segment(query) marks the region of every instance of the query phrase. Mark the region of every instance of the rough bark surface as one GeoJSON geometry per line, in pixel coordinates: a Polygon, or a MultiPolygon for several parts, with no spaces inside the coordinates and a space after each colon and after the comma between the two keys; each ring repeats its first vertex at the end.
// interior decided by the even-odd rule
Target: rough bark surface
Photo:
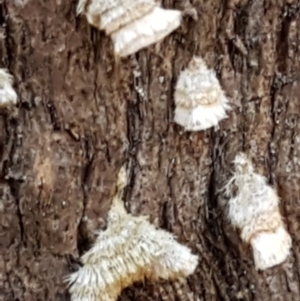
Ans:
{"type": "MultiPolygon", "coordinates": [[[[172,301],[271,300],[282,301],[299,300],[300,214],[298,208],[300,197],[300,29],[300,2],[296,0],[197,0],[191,1],[198,14],[198,21],[185,17],[180,28],[162,42],[118,63],[114,59],[111,40],[102,33],[90,27],[84,18],[75,18],[76,0],[1,0],[0,5],[0,23],[1,65],[7,67],[14,76],[16,89],[21,101],[15,112],[0,116],[0,291],[0,301],[54,301],[70,300],[62,278],[76,268],[78,257],[94,242],[94,230],[105,227],[111,192],[115,186],[117,172],[124,162],[130,163],[130,182],[125,198],[127,208],[131,213],[150,215],[152,222],[176,234],[181,242],[191,247],[201,257],[197,271],[184,283],[137,284],[123,292],[120,300],[149,301],[172,301]],[[264,272],[255,272],[251,249],[241,243],[238,233],[230,227],[226,218],[226,200],[219,191],[231,174],[232,162],[236,152],[243,149],[254,161],[256,167],[276,187],[281,198],[281,211],[293,240],[292,254],[284,264],[264,272]],[[175,82],[181,69],[185,67],[194,54],[203,56],[210,67],[215,68],[224,89],[231,100],[232,109],[228,119],[221,123],[219,131],[210,130],[196,133],[186,133],[173,122],[174,101],[173,96],[175,82]]],[[[186,1],[164,0],[163,7],[183,8],[186,1]]]]}

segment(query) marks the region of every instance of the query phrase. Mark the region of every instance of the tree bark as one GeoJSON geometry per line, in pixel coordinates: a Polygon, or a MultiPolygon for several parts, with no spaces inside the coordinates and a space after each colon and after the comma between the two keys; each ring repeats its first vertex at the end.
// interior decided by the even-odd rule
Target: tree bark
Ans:
{"type": "MultiPolygon", "coordinates": [[[[300,2],[296,0],[195,0],[190,2],[198,12],[198,21],[186,16],[180,28],[163,41],[119,62],[114,59],[110,38],[88,25],[85,17],[75,17],[76,1],[66,0],[9,0],[0,2],[0,19],[1,65],[9,68],[15,79],[15,87],[21,101],[14,113],[0,115],[0,150],[0,301],[52,301],[70,300],[63,278],[77,268],[78,258],[93,244],[96,229],[104,229],[111,196],[119,169],[125,163],[129,163],[130,181],[124,197],[128,211],[136,215],[148,215],[153,223],[177,235],[180,242],[190,247],[200,258],[198,270],[182,284],[170,282],[136,284],[123,292],[120,300],[149,301],[165,300],[196,301],[271,300],[282,301],[299,300],[299,237],[300,137],[300,63],[300,2]],[[232,161],[238,151],[245,151],[254,162],[256,169],[267,177],[272,185],[276,187],[281,200],[280,208],[293,241],[292,253],[284,264],[263,272],[257,272],[254,267],[251,249],[240,241],[239,235],[229,224],[226,217],[227,199],[219,191],[231,175],[232,161]],[[209,66],[217,71],[219,79],[231,102],[232,109],[227,120],[221,121],[219,131],[184,132],[173,121],[174,101],[173,96],[175,83],[180,72],[195,54],[203,57],[209,66]]],[[[165,0],[162,6],[170,8],[181,8],[184,2],[165,0]]]]}

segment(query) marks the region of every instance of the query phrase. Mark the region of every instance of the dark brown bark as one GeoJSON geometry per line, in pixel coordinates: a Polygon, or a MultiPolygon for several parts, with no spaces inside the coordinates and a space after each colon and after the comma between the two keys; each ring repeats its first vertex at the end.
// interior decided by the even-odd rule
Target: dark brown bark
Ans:
{"type": "MultiPolygon", "coordinates": [[[[159,44],[152,46],[117,64],[113,56],[111,40],[102,33],[90,27],[84,18],[75,18],[76,0],[8,0],[1,3],[0,20],[1,62],[15,77],[15,86],[21,101],[16,113],[0,115],[0,174],[0,301],[52,301],[70,300],[62,278],[75,269],[78,258],[93,242],[95,230],[104,227],[117,172],[124,162],[129,162],[131,177],[125,198],[128,210],[133,213],[150,215],[152,222],[176,234],[181,242],[191,247],[200,257],[199,268],[184,284],[172,283],[155,283],[137,284],[123,292],[121,299],[138,301],[155,300],[205,300],[209,301],[234,300],[299,300],[299,260],[300,252],[298,244],[299,213],[300,107],[299,53],[300,47],[300,2],[296,0],[198,0],[190,1],[200,15],[198,21],[185,17],[182,27],[159,44]],[[230,176],[231,161],[239,150],[244,150],[254,161],[255,165],[277,188],[282,201],[281,210],[293,239],[292,254],[284,264],[264,272],[255,272],[251,250],[241,242],[237,232],[230,227],[226,218],[226,199],[218,191],[230,176]],[[215,68],[233,107],[228,119],[221,123],[219,131],[210,130],[196,133],[186,133],[173,122],[174,101],[172,97],[177,76],[194,54],[202,55],[210,67],[215,68]]],[[[182,7],[181,1],[165,1],[163,7],[182,7]]]]}

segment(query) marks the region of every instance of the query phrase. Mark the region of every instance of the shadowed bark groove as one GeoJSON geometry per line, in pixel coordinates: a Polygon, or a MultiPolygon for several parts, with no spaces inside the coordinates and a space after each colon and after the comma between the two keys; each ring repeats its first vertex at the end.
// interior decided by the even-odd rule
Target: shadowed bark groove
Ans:
{"type": "MultiPolygon", "coordinates": [[[[180,28],[163,41],[117,63],[113,56],[111,40],[102,33],[90,27],[83,17],[75,18],[76,1],[42,0],[1,0],[0,5],[0,45],[1,67],[6,66],[14,76],[16,89],[21,101],[17,109],[10,114],[3,112],[0,116],[0,289],[0,301],[52,301],[70,300],[62,278],[77,267],[77,260],[95,239],[94,230],[105,227],[107,213],[118,170],[125,161],[130,165],[130,184],[125,193],[126,208],[135,215],[148,214],[153,223],[176,234],[181,242],[192,248],[201,257],[197,271],[183,283],[139,283],[123,292],[119,300],[151,301],[175,301],[267,300],[286,301],[299,300],[299,259],[300,149],[300,56],[300,2],[296,0],[190,0],[198,15],[198,21],[186,16],[180,28]],[[230,176],[234,155],[243,149],[253,160],[258,171],[264,174],[277,189],[281,200],[281,211],[293,240],[292,254],[284,264],[264,272],[255,272],[251,250],[241,243],[238,233],[230,227],[226,218],[227,200],[219,191],[230,176]],[[173,92],[178,75],[194,54],[203,56],[209,67],[215,68],[222,85],[231,100],[232,109],[227,120],[221,122],[219,131],[209,130],[203,132],[187,133],[173,122],[173,92]]],[[[184,6],[180,1],[164,0],[163,7],[180,8],[184,6]]]]}

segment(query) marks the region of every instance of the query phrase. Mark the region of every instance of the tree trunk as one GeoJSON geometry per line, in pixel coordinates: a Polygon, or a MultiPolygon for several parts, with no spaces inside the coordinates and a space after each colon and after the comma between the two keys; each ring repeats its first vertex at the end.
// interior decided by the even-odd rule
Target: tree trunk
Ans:
{"type": "MultiPolygon", "coordinates": [[[[201,258],[197,270],[184,284],[169,282],[137,284],[123,291],[120,300],[148,301],[169,300],[191,301],[252,300],[299,300],[299,262],[300,250],[298,246],[300,170],[300,88],[300,37],[300,0],[195,0],[190,2],[198,12],[198,21],[185,17],[180,28],[163,41],[119,62],[114,59],[110,38],[88,25],[85,17],[75,17],[76,1],[66,0],[2,0],[0,15],[1,66],[8,67],[13,76],[20,103],[15,112],[1,115],[0,152],[1,157],[0,208],[0,301],[53,301],[70,300],[63,278],[76,269],[79,256],[89,248],[95,239],[95,230],[104,228],[118,171],[123,163],[129,163],[130,181],[124,197],[127,210],[135,215],[149,215],[153,223],[176,234],[180,242],[190,247],[201,258]],[[219,191],[231,175],[233,157],[241,150],[245,151],[254,162],[256,169],[267,177],[272,185],[276,187],[281,200],[281,211],[293,240],[292,253],[283,265],[258,273],[254,267],[251,249],[241,242],[238,232],[230,226],[226,217],[227,200],[219,191]],[[216,70],[222,86],[231,100],[229,118],[221,122],[219,131],[185,132],[173,122],[174,101],[173,96],[175,83],[180,72],[195,54],[203,56],[209,67],[216,70]]],[[[181,8],[185,2],[164,0],[163,7],[181,8]]]]}

